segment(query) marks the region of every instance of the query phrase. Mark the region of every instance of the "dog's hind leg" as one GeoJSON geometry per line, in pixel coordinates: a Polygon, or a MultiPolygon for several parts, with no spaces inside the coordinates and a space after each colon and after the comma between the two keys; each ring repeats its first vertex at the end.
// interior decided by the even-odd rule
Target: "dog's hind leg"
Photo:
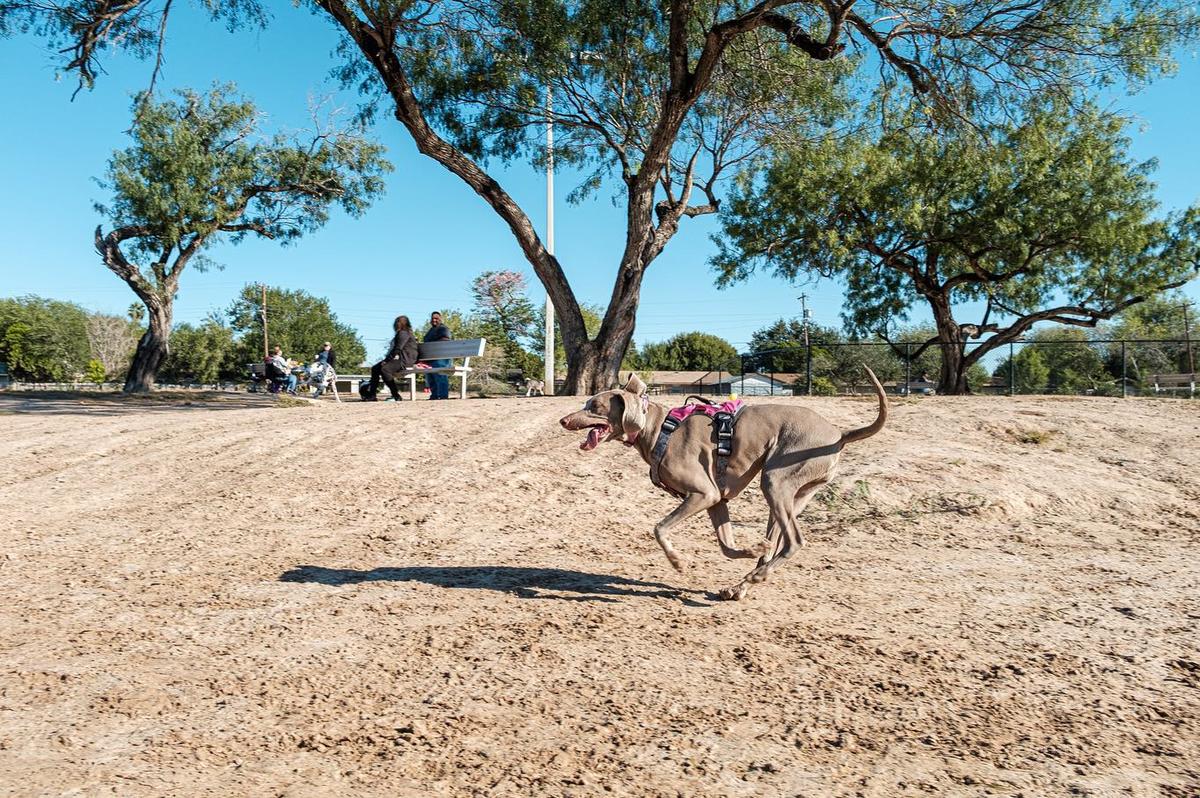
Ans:
{"type": "Polygon", "coordinates": [[[714,491],[710,493],[688,493],[678,507],[655,526],[655,536],[672,566],[679,571],[683,572],[683,561],[676,552],[668,536],[671,529],[683,521],[701,511],[708,509],[720,501],[718,494],[714,491]]]}
{"type": "Polygon", "coordinates": [[[749,548],[740,549],[735,546],[732,537],[732,526],[729,515],[727,502],[723,500],[707,510],[715,531],[720,548],[724,556],[733,559],[759,557],[765,555],[769,547],[769,540],[764,540],[749,548]]]}
{"type": "Polygon", "coordinates": [[[818,490],[826,484],[827,480],[823,478],[807,483],[792,496],[786,486],[779,486],[773,491],[765,479],[763,489],[771,510],[772,523],[777,525],[780,535],[779,544],[771,557],[766,562],[762,562],[737,585],[719,591],[718,598],[730,600],[739,600],[745,595],[751,585],[766,581],[772,572],[805,544],[797,517],[818,490]]]}

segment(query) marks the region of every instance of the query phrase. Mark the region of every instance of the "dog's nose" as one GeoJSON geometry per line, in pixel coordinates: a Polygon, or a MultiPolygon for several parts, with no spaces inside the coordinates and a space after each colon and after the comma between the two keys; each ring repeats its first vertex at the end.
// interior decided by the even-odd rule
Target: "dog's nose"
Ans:
{"type": "Polygon", "coordinates": [[[568,417],[564,417],[560,419],[560,425],[564,427],[565,428],[567,427],[568,417]]]}

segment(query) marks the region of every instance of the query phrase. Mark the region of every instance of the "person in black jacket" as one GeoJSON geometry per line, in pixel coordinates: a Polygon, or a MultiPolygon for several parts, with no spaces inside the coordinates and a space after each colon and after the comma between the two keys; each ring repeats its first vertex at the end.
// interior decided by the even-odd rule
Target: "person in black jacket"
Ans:
{"type": "Polygon", "coordinates": [[[368,400],[377,400],[380,380],[386,384],[394,401],[402,401],[396,378],[416,362],[417,352],[417,341],[412,331],[411,324],[407,316],[401,315],[396,318],[393,325],[394,336],[389,349],[383,360],[373,366],[371,370],[371,380],[364,398],[368,400]]]}
{"type": "Polygon", "coordinates": [[[336,371],[336,356],[330,342],[326,341],[323,345],[322,349],[315,355],[315,360],[325,364],[336,371]]]}

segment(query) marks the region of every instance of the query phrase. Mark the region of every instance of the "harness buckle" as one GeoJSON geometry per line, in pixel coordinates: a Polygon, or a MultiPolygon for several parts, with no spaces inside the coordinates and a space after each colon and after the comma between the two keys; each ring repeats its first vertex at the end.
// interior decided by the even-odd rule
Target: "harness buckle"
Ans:
{"type": "Polygon", "coordinates": [[[716,451],[718,455],[725,457],[731,456],[732,450],[732,442],[734,431],[734,415],[720,410],[713,416],[717,437],[717,444],[716,451]]]}
{"type": "Polygon", "coordinates": [[[673,417],[668,415],[668,416],[663,422],[661,428],[662,432],[669,434],[679,427],[680,421],[673,417]]]}

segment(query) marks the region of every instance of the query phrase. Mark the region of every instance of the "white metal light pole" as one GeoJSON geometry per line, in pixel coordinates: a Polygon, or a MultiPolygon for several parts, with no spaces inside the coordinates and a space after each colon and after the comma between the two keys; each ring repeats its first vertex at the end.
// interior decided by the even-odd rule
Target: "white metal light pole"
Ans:
{"type": "MultiPolygon", "coordinates": [[[[551,86],[546,87],[546,142],[547,151],[546,174],[546,195],[547,213],[546,248],[549,255],[554,256],[554,193],[553,184],[554,162],[553,139],[553,94],[551,86]]],[[[545,311],[544,350],[544,385],[546,395],[554,395],[555,386],[554,379],[555,374],[554,319],[554,308],[549,292],[547,292],[545,311]]]]}

